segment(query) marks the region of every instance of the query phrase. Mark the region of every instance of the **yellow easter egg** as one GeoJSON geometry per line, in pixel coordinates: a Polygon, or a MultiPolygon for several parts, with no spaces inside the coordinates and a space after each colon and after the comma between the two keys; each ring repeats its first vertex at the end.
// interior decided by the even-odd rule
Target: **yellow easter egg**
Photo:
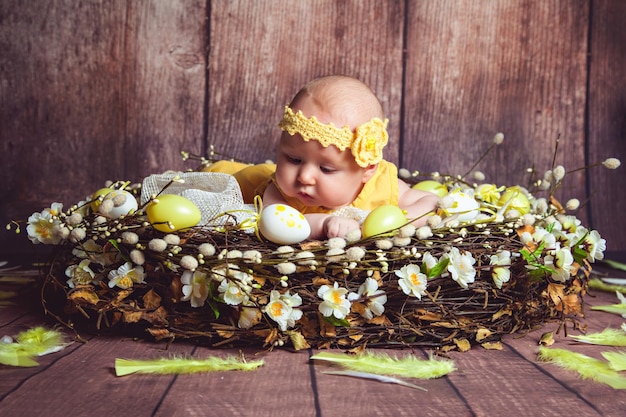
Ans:
{"type": "Polygon", "coordinates": [[[260,214],[258,222],[259,231],[265,238],[274,243],[287,245],[301,242],[305,240],[309,237],[311,230],[308,222],[302,213],[290,206],[283,204],[273,204],[265,207],[260,214]]]}
{"type": "Polygon", "coordinates": [[[404,225],[408,222],[407,220],[405,211],[394,205],[384,205],[376,208],[369,213],[362,226],[362,236],[365,238],[377,235],[384,236],[392,235],[394,233],[387,233],[404,225]]]}
{"type": "Polygon", "coordinates": [[[155,229],[166,233],[173,232],[195,226],[201,221],[201,212],[191,201],[181,196],[173,194],[165,194],[157,197],[156,201],[151,201],[146,208],[146,213],[149,221],[155,229]]]}
{"type": "Polygon", "coordinates": [[[441,198],[448,194],[448,190],[446,185],[434,180],[425,180],[419,182],[412,186],[412,188],[433,193],[441,198]]]}
{"type": "Polygon", "coordinates": [[[530,203],[523,189],[519,186],[513,186],[511,187],[507,187],[503,193],[498,201],[498,206],[501,207],[507,205],[506,211],[513,209],[517,210],[521,216],[530,212],[530,203]]]}
{"type": "Polygon", "coordinates": [[[115,190],[111,188],[102,188],[93,193],[91,197],[92,203],[91,201],[90,206],[93,212],[97,212],[100,205],[102,201],[98,198],[98,197],[102,196],[103,197],[110,193],[111,192],[115,190]]]}

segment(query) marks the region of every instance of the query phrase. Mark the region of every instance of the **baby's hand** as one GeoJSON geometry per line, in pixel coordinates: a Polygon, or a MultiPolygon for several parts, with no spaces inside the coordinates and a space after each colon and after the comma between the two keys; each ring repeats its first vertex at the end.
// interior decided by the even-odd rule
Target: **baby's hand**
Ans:
{"type": "Polygon", "coordinates": [[[349,232],[360,228],[360,224],[355,220],[350,218],[331,215],[324,220],[323,227],[323,231],[327,238],[339,237],[343,237],[349,232]]]}

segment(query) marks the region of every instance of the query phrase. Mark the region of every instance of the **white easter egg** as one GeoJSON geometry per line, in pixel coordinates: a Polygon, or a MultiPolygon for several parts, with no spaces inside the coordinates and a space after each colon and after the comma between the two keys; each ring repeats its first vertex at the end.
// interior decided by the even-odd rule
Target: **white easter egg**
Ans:
{"type": "Polygon", "coordinates": [[[264,237],[272,242],[279,244],[293,244],[301,242],[308,238],[310,234],[310,225],[302,213],[290,206],[283,204],[273,204],[264,208],[261,213],[258,223],[259,230],[264,237]]]}
{"type": "MultiPolygon", "coordinates": [[[[111,209],[105,213],[101,213],[107,217],[115,219],[128,214],[137,210],[138,206],[138,202],[134,195],[127,191],[123,190],[114,190],[105,195],[103,202],[109,200],[113,203],[111,209]]],[[[100,204],[99,210],[102,211],[103,205],[100,204]]]]}

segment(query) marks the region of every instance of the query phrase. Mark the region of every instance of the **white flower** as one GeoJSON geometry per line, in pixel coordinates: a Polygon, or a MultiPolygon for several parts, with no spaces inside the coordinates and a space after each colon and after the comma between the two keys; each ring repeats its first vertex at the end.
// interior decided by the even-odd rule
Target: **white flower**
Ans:
{"type": "Polygon", "coordinates": [[[395,271],[395,275],[399,277],[398,284],[400,288],[406,295],[413,296],[421,300],[422,295],[426,295],[427,277],[422,272],[421,274],[419,267],[413,264],[407,264],[397,271],[395,271]]]}
{"type": "Polygon", "coordinates": [[[352,293],[348,294],[348,300],[352,301],[364,299],[366,308],[361,314],[365,318],[369,320],[376,316],[382,315],[385,309],[384,305],[387,301],[387,297],[383,291],[378,289],[378,283],[375,279],[367,278],[363,284],[359,288],[357,293],[352,293]]]}
{"type": "Polygon", "coordinates": [[[549,267],[553,267],[554,270],[551,275],[554,280],[560,282],[565,282],[569,280],[571,276],[573,257],[569,248],[563,248],[556,251],[555,255],[547,255],[544,259],[544,264],[549,267]]]}
{"type": "Polygon", "coordinates": [[[85,285],[90,284],[97,281],[95,278],[95,274],[90,268],[90,262],[88,259],[84,259],[77,265],[72,265],[67,268],[65,272],[66,276],[70,278],[67,281],[67,283],[70,288],[74,288],[78,285],[85,285]]]}
{"type": "Polygon", "coordinates": [[[238,327],[244,329],[248,329],[254,326],[260,321],[261,317],[261,312],[250,300],[245,300],[242,304],[240,311],[238,322],[238,327]]]}
{"type": "Polygon", "coordinates": [[[217,290],[221,293],[225,303],[231,305],[239,305],[249,299],[249,295],[252,288],[250,285],[253,279],[251,275],[236,268],[231,267],[227,272],[227,279],[222,278],[220,285],[217,290]]]}
{"type": "Polygon", "coordinates": [[[606,240],[602,238],[597,230],[593,230],[585,237],[583,245],[588,253],[587,260],[591,262],[595,262],[595,260],[602,260],[604,257],[604,252],[606,249],[606,240]]]}
{"type": "Polygon", "coordinates": [[[222,295],[223,299],[226,304],[233,305],[237,305],[241,304],[244,300],[248,299],[248,294],[250,287],[245,286],[238,282],[228,279],[224,279],[220,284],[218,290],[222,295]]]}
{"type": "MultiPolygon", "coordinates": [[[[422,261],[422,265],[425,266],[425,271],[427,275],[430,275],[430,272],[437,264],[439,262],[437,258],[433,256],[430,252],[426,252],[423,254],[422,261]]],[[[433,278],[435,277],[430,277],[433,278]]]]}
{"type": "Polygon", "coordinates": [[[110,271],[108,276],[109,280],[109,287],[112,288],[116,286],[120,288],[125,289],[132,287],[134,283],[144,283],[144,270],[142,266],[138,266],[133,268],[131,262],[126,262],[117,269],[110,271]]]}
{"type": "Polygon", "coordinates": [[[302,317],[302,311],[293,307],[299,307],[302,303],[302,299],[297,293],[292,295],[288,291],[283,294],[276,290],[271,290],[269,303],[265,307],[263,311],[273,320],[277,322],[281,330],[285,331],[289,328],[295,326],[295,322],[302,317]]]}
{"type": "Polygon", "coordinates": [[[347,289],[339,287],[336,281],[333,286],[323,285],[318,289],[318,296],[324,300],[319,306],[319,311],[326,317],[333,316],[338,319],[342,319],[346,317],[350,310],[351,302],[346,299],[347,289]]]}
{"type": "Polygon", "coordinates": [[[199,271],[192,271],[188,270],[183,273],[181,278],[181,282],[183,285],[182,290],[183,296],[182,300],[185,301],[190,300],[191,307],[202,307],[205,303],[206,299],[208,298],[210,281],[208,276],[206,273],[199,271]]]}
{"type": "Polygon", "coordinates": [[[40,212],[33,213],[28,219],[27,233],[30,240],[35,244],[41,243],[46,244],[51,244],[55,245],[60,243],[62,239],[62,235],[58,232],[61,227],[61,223],[57,216],[62,211],[62,205],[59,203],[53,203],[50,208],[48,208],[40,212]]]}
{"type": "Polygon", "coordinates": [[[476,262],[471,253],[466,251],[462,254],[457,247],[452,247],[449,253],[444,255],[450,260],[447,269],[450,273],[453,280],[459,284],[463,288],[468,288],[468,284],[474,282],[476,271],[473,266],[476,262]]]}
{"type": "Polygon", "coordinates": [[[498,250],[495,255],[491,255],[490,260],[490,265],[495,266],[491,271],[492,277],[497,288],[501,289],[503,284],[509,281],[511,273],[510,269],[511,261],[511,255],[510,251],[504,250],[498,250]]]}

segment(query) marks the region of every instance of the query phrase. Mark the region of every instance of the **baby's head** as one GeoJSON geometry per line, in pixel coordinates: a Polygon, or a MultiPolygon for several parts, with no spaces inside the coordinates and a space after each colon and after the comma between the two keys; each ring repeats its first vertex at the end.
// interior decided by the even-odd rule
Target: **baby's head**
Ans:
{"type": "Polygon", "coordinates": [[[338,147],[341,151],[350,150],[356,161],[362,168],[377,163],[382,159],[382,151],[388,140],[386,128],[387,124],[380,102],[369,87],[358,79],[341,75],[334,75],[316,79],[310,82],[299,91],[285,111],[282,121],[279,125],[283,131],[283,140],[296,134],[306,141],[317,140],[325,147],[332,145],[338,147]]]}
{"type": "Polygon", "coordinates": [[[382,151],[388,140],[386,128],[387,120],[383,120],[382,106],[369,87],[358,80],[345,76],[330,76],[317,79],[309,83],[298,93],[287,108],[279,125],[283,132],[278,146],[276,180],[283,193],[291,197],[296,197],[307,206],[320,206],[333,209],[349,205],[357,196],[365,183],[373,176],[382,157],[382,151]]]}

